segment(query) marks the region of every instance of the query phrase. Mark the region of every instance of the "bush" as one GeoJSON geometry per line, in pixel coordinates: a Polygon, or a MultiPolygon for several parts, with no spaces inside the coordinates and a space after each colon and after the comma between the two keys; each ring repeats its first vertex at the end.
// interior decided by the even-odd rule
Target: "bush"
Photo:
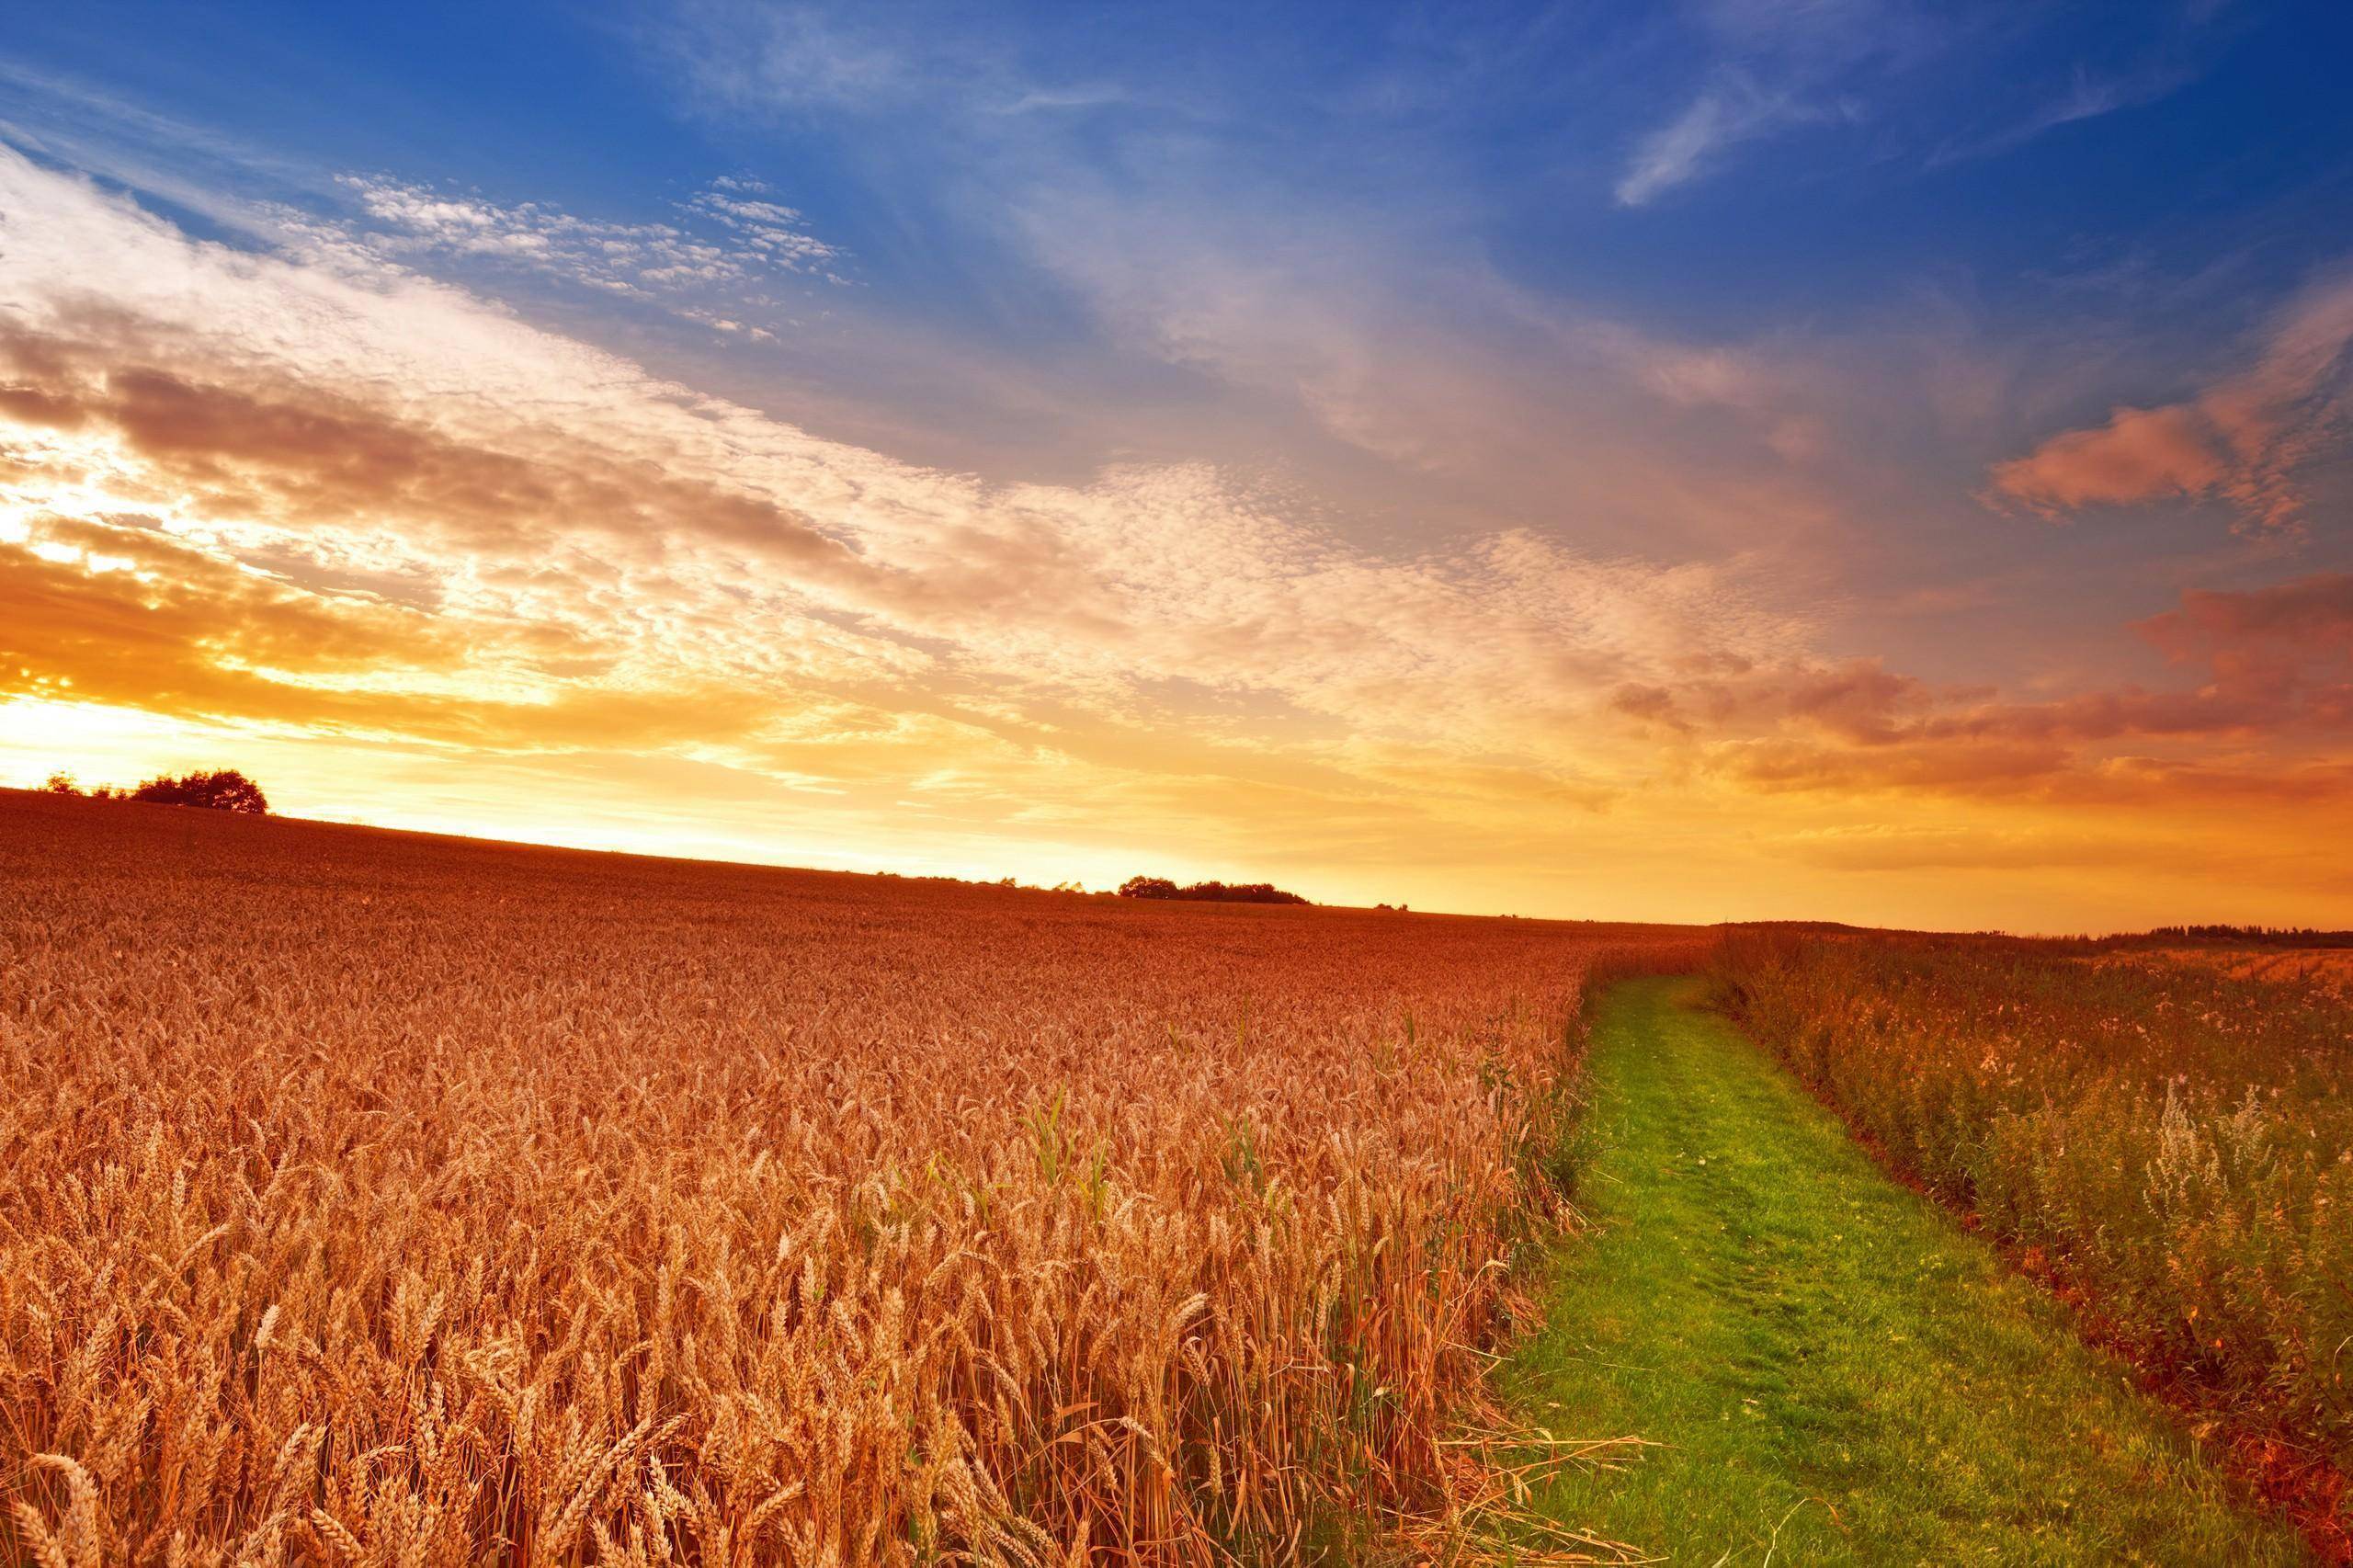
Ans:
{"type": "Polygon", "coordinates": [[[1213,881],[1196,883],[1181,887],[1165,878],[1137,876],[1130,879],[1118,889],[1120,896],[1130,898],[1307,905],[1309,899],[1277,888],[1268,883],[1228,884],[1213,881]]]}
{"type": "Polygon", "coordinates": [[[1179,896],[1179,889],[1172,881],[1163,878],[1137,876],[1125,881],[1118,890],[1119,896],[1129,898],[1150,899],[1174,899],[1179,896]]]}
{"type": "Polygon", "coordinates": [[[192,771],[180,777],[160,776],[143,782],[128,795],[132,801],[196,807],[247,814],[267,814],[270,807],[259,785],[233,768],[210,771],[192,771]]]}

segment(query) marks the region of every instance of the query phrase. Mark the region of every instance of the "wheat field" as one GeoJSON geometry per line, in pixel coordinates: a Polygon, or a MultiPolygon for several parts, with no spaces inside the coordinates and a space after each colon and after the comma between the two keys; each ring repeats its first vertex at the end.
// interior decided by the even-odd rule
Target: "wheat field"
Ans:
{"type": "Polygon", "coordinates": [[[2220,971],[2233,979],[2279,983],[2308,981],[2340,995],[2353,994],[2353,948],[2268,949],[2212,945],[2119,950],[2099,960],[2111,963],[2201,966],[2220,971]]]}
{"type": "Polygon", "coordinates": [[[1451,1426],[1476,1391],[1515,1248],[1541,1234],[1588,969],[1689,965],[1696,932],[1275,907],[1157,905],[1078,895],[581,854],[6,792],[0,813],[0,1436],[8,1550],[36,1562],[1199,1562],[1299,1559],[1447,1510],[1451,1426]]]}

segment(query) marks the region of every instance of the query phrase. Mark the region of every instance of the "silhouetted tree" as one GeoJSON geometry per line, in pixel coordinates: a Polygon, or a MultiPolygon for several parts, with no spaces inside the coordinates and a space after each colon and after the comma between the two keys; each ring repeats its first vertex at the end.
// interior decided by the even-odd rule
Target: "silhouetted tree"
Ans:
{"type": "Polygon", "coordinates": [[[1267,883],[1228,884],[1213,881],[1179,887],[1168,879],[1139,876],[1129,879],[1118,891],[1120,896],[1133,898],[1290,904],[1306,904],[1311,901],[1267,883]]]}
{"type": "Polygon", "coordinates": [[[247,814],[267,814],[269,809],[266,796],[257,784],[235,769],[197,770],[179,777],[161,776],[142,782],[129,796],[132,801],[199,807],[247,814]]]}

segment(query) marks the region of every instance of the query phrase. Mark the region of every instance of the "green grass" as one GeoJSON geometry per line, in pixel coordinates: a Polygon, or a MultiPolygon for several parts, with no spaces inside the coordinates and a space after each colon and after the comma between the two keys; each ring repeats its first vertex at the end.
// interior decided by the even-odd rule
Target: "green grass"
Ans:
{"type": "Polygon", "coordinates": [[[1537,1495],[1539,1513],[1682,1563],[2265,1563],[2302,1560],[2293,1536],[2252,1516],[2115,1362],[2080,1344],[2056,1304],[1940,1210],[1882,1176],[1830,1115],[1727,1023],[1696,1009],[1698,982],[1638,980],[1612,992],[1597,1027],[1580,1207],[1601,1229],[1562,1252],[1542,1330],[1507,1365],[1506,1384],[1521,1417],[1565,1438],[1639,1435],[1658,1443],[1621,1470],[1565,1469],[1537,1495]]]}

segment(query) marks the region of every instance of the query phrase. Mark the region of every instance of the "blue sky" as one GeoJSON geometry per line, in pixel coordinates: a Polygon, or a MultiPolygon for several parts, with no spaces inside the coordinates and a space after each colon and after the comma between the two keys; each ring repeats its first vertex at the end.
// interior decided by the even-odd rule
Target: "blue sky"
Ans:
{"type": "Polygon", "coordinates": [[[2189,274],[2259,237],[2269,284],[2332,256],[2328,201],[2344,194],[2353,112],[2336,77],[2353,28],[2342,7],[2225,5],[1904,6],[1857,0],[1756,4],[1495,6],[789,7],[133,6],[46,7],[11,27],[17,65],[320,167],[388,167],[613,216],[654,216],[668,193],[730,167],[773,178],[883,278],[916,296],[987,297],[936,258],[987,224],[963,207],[974,190],[1018,181],[1006,161],[1051,157],[1165,194],[1196,181],[1322,210],[1379,210],[1432,238],[1482,251],[1514,278],[1672,327],[1743,331],[1851,304],[1906,273],[1966,270],[1996,305],[2033,305],[2047,277],[2127,259],[2189,274]]]}
{"type": "MultiPolygon", "coordinates": [[[[335,207],[335,176],[357,171],[612,222],[657,222],[714,175],[758,177],[843,254],[847,290],[804,284],[788,306],[826,313],[748,379],[796,416],[910,443],[952,466],[1085,465],[1135,443],[1054,403],[1210,416],[1233,392],[1126,330],[1204,269],[1243,268],[1263,299],[1381,290],[1443,319],[1470,274],[1524,293],[1537,308],[1699,343],[1836,335],[1933,311],[2009,353],[2131,360],[2081,386],[2076,410],[2178,390],[2299,283],[2338,261],[2353,167],[2353,108],[2332,77],[2353,29],[2341,7],[2229,5],[1908,6],[1870,0],[1733,3],[1683,6],[1231,7],[687,6],[78,6],[28,17],[10,41],[19,123],[92,162],[153,169],[216,147],[223,182],[335,207]],[[889,325],[850,344],[845,321],[889,325]],[[963,386],[948,360],[984,359],[963,386]],[[1008,398],[1038,405],[992,422],[1008,398]]],[[[708,345],[658,333],[631,348],[682,362],[708,345]]],[[[511,297],[533,282],[487,278],[511,297]]]]}
{"type": "MultiPolygon", "coordinates": [[[[1249,572],[1424,574],[1503,607],[1529,590],[1518,540],[1642,594],[1719,596],[1726,626],[1782,628],[1744,653],[1672,646],[1649,608],[1592,601],[1547,678],[1592,684],[1525,705],[1526,734],[1393,735],[1471,765],[1615,790],[1746,769],[1822,714],[1779,695],[1652,697],[1739,665],[1880,671],[1888,714],[1829,723],[1871,790],[1998,776],[2029,794],[2060,788],[2020,746],[2015,706],[2164,693],[2198,675],[2143,625],[2204,594],[2266,594],[2353,567],[2343,434],[2345,323],[2353,274],[2353,99],[2339,85],[2353,15],[2324,5],[1928,6],[1885,0],[1557,6],[824,6],[687,2],[574,6],[74,6],[20,17],[0,48],[0,135],[30,166],[162,219],[208,270],[225,251],[396,294],[414,283],[805,437],[1016,511],[1183,475],[1224,497],[1199,528],[1263,529],[1249,572]],[[1548,728],[1583,702],[1643,733],[1563,752],[1548,728]],[[1886,748],[1960,745],[1980,749],[1892,767],[1886,748]]],[[[1253,742],[1360,727],[1396,693],[1336,706],[1313,649],[1265,672],[1140,664],[1116,703],[1063,689],[1014,724],[1030,747],[1074,723],[1257,725],[1253,742]]],[[[2061,768],[2260,767],[2246,727],[2173,718],[2094,724],[2061,768]]],[[[972,645],[927,625],[907,645],[946,663],[908,707],[1043,703],[1037,669],[980,671],[972,645]]],[[[293,375],[354,352],[285,324],[227,347],[293,375]]],[[[28,278],[17,304],[45,321],[73,280],[28,278]]],[[[2300,708],[2292,766],[2331,759],[2300,708]]],[[[1433,647],[1400,665],[1433,677],[1453,665],[1433,647]]],[[[873,551],[851,513],[813,519],[873,551]]]]}

